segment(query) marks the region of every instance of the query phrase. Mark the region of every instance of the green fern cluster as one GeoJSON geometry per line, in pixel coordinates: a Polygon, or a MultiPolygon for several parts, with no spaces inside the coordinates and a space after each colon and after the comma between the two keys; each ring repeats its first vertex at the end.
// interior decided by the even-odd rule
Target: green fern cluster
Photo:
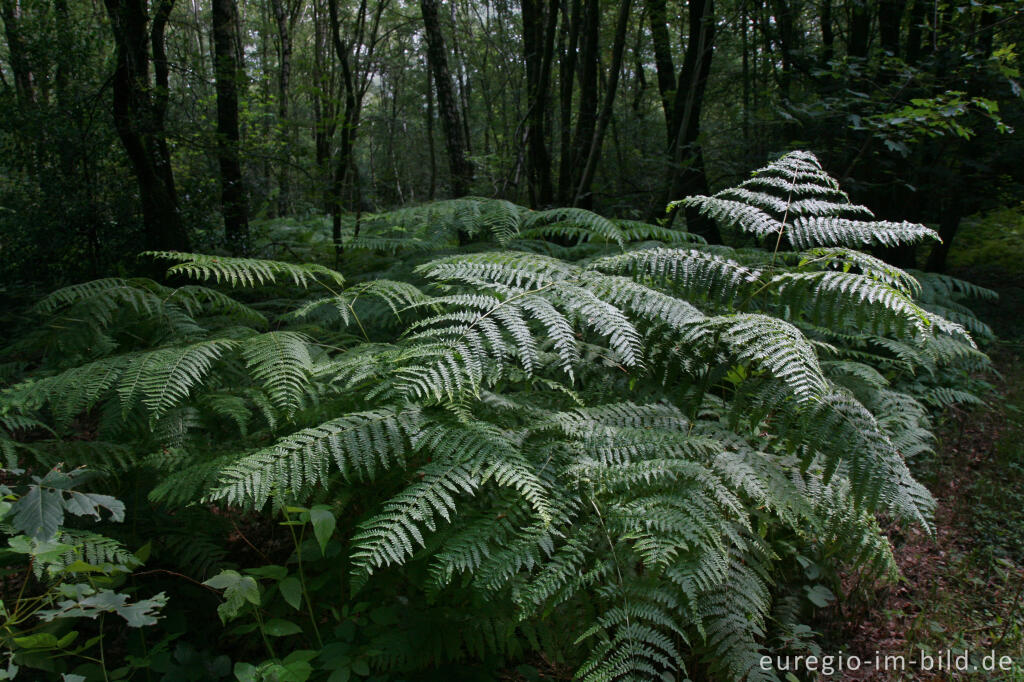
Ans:
{"type": "Polygon", "coordinates": [[[345,553],[332,562],[346,572],[349,598],[390,601],[393,582],[428,615],[455,604],[464,623],[444,640],[417,616],[376,644],[375,668],[407,671],[464,657],[513,656],[533,647],[572,664],[585,680],[654,679],[666,671],[700,671],[720,679],[776,679],[757,662],[774,640],[773,609],[793,595],[796,554],[885,576],[897,572],[877,514],[929,526],[934,500],[910,473],[906,460],[929,450],[932,437],[928,407],[978,399],[964,390],[963,375],[987,363],[971,337],[990,334],[959,300],[986,292],[949,278],[902,271],[857,248],[935,238],[925,226],[874,221],[868,209],[853,205],[810,154],[797,152],[773,163],[736,188],[684,202],[765,242],[766,249],[713,248],[684,233],[571,209],[535,212],[500,201],[467,198],[377,217],[346,248],[423,251],[413,270],[396,265],[349,279],[324,266],[185,254],[151,254],[177,263],[170,272],[211,284],[169,288],[149,280],[102,280],[57,291],[37,306],[40,324],[27,342],[48,352],[36,371],[2,393],[0,449],[9,460],[86,460],[117,473],[145,471],[159,479],[149,497],[170,508],[196,502],[275,510],[314,499],[334,505],[345,553]],[[428,235],[460,233],[490,243],[452,253],[447,240],[428,235]],[[95,437],[70,447],[84,420],[95,437]],[[255,289],[235,297],[225,286],[255,289]]]}

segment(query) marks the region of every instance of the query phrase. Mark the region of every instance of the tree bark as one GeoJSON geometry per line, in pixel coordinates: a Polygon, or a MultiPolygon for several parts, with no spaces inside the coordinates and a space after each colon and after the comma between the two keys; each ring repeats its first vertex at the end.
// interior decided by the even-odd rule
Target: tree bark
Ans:
{"type": "Polygon", "coordinates": [[[927,259],[926,270],[933,272],[944,272],[946,268],[946,261],[954,239],[959,227],[963,212],[959,202],[954,201],[952,206],[942,213],[938,231],[942,242],[934,246],[927,259]]]}
{"type": "Polygon", "coordinates": [[[241,76],[237,59],[236,41],[238,17],[235,0],[212,0],[213,37],[216,57],[215,70],[217,101],[217,151],[221,184],[221,205],[225,228],[226,241],[233,252],[243,253],[248,250],[249,231],[247,202],[240,161],[239,144],[240,140],[237,85],[241,76]]]}
{"type": "Polygon", "coordinates": [[[834,56],[834,35],[832,13],[832,0],[822,0],[820,9],[819,20],[821,31],[822,42],[821,59],[822,64],[827,66],[828,62],[832,60],[834,56]]]}
{"type": "Polygon", "coordinates": [[[560,142],[559,187],[559,202],[563,205],[568,205],[570,198],[567,193],[572,184],[573,170],[572,126],[572,107],[580,29],[582,24],[582,0],[571,0],[571,9],[563,6],[562,34],[565,41],[564,49],[560,63],[559,81],[560,87],[560,109],[559,124],[560,142]]]}
{"type": "Polygon", "coordinates": [[[522,0],[523,43],[527,80],[527,173],[529,181],[530,205],[534,207],[551,205],[554,197],[551,172],[551,160],[547,145],[546,115],[558,12],[558,0],[522,0]]]}
{"type": "Polygon", "coordinates": [[[426,37],[428,62],[433,74],[437,97],[437,101],[449,159],[452,193],[454,197],[465,196],[468,192],[473,179],[473,168],[466,155],[467,147],[463,128],[448,66],[445,43],[438,16],[438,0],[421,0],[420,4],[426,37]]]}
{"type": "Polygon", "coordinates": [[[618,11],[611,66],[603,104],[597,119],[580,180],[573,203],[577,206],[592,206],[591,187],[602,148],[604,135],[611,117],[622,65],[625,40],[631,0],[621,0],[618,11]]]}
{"type": "Polygon", "coordinates": [[[8,58],[15,86],[16,95],[20,106],[27,107],[34,103],[35,96],[32,71],[27,46],[21,31],[21,13],[20,8],[16,0],[0,0],[0,16],[3,20],[8,47],[8,58]]]}
{"type": "Polygon", "coordinates": [[[883,51],[894,57],[898,57],[900,53],[900,28],[906,4],[906,0],[881,0],[879,4],[879,35],[883,51]]]}
{"type": "Polygon", "coordinates": [[[584,0],[580,49],[577,57],[579,72],[579,98],[575,130],[572,141],[571,159],[567,174],[562,174],[561,203],[567,205],[575,205],[576,193],[582,172],[581,165],[585,163],[597,124],[600,20],[600,0],[584,0]]]}
{"type": "Polygon", "coordinates": [[[849,56],[865,59],[868,53],[870,24],[871,20],[867,0],[848,0],[849,16],[850,16],[847,49],[849,56]]]}
{"type": "Polygon", "coordinates": [[[282,131],[281,141],[286,162],[281,164],[278,177],[278,215],[286,215],[290,209],[290,183],[289,179],[290,139],[288,120],[293,43],[293,26],[302,7],[302,0],[271,0],[271,6],[277,27],[279,46],[278,111],[279,125],[282,131]]]}
{"type": "Polygon", "coordinates": [[[437,169],[434,136],[434,106],[433,81],[429,67],[426,70],[427,80],[426,127],[429,161],[429,175],[428,200],[433,201],[435,197],[437,169]]]}
{"type": "Polygon", "coordinates": [[[144,219],[144,245],[147,250],[189,250],[189,240],[180,218],[164,125],[168,88],[168,72],[163,33],[174,0],[162,0],[157,6],[151,33],[146,32],[149,21],[145,0],[104,0],[115,41],[115,71],[112,78],[114,123],[137,180],[144,219]],[[147,42],[152,43],[156,87],[149,88],[149,60],[147,42]]]}
{"type": "Polygon", "coordinates": [[[655,64],[660,97],[666,122],[666,143],[671,144],[673,135],[670,122],[673,116],[672,108],[677,84],[674,62],[672,56],[670,40],[667,24],[666,0],[650,0],[648,4],[650,12],[650,22],[655,58],[655,64]]]}
{"type": "MultiPolygon", "coordinates": [[[[714,48],[715,32],[715,12],[713,0],[688,0],[689,36],[683,65],[676,88],[671,119],[667,120],[670,136],[669,154],[670,162],[668,170],[664,203],[697,194],[706,194],[710,192],[705,170],[703,152],[699,142],[701,111],[714,48]]],[[[717,226],[694,210],[687,209],[687,228],[701,235],[713,243],[720,243],[721,239],[717,226]]]]}

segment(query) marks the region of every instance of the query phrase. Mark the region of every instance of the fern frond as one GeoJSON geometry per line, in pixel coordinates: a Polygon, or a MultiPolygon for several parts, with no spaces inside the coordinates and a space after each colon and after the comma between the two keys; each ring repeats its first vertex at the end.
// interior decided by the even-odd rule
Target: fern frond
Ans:
{"type": "Polygon", "coordinates": [[[336,468],[346,480],[373,480],[381,471],[403,466],[412,439],[422,426],[423,420],[419,410],[409,407],[404,409],[386,408],[349,414],[310,428],[303,429],[283,438],[272,446],[237,459],[219,471],[217,487],[209,493],[209,499],[222,500],[230,504],[262,508],[270,496],[276,493],[301,498],[314,486],[325,482],[332,468],[336,468]]]}
{"type": "Polygon", "coordinates": [[[261,383],[272,403],[290,417],[302,405],[302,397],[310,381],[312,362],[309,350],[310,339],[303,334],[289,331],[278,331],[257,335],[245,340],[241,346],[242,356],[254,379],[261,383]]]}
{"type": "Polygon", "coordinates": [[[166,252],[154,251],[141,254],[159,260],[169,261],[178,263],[168,268],[168,274],[178,274],[202,280],[213,280],[218,283],[223,282],[232,286],[252,286],[289,281],[295,285],[305,288],[311,283],[324,280],[340,286],[345,282],[341,274],[324,266],[312,263],[299,265],[278,261],[174,252],[166,252]]]}
{"type": "Polygon", "coordinates": [[[558,228],[563,226],[572,229],[579,230],[581,235],[585,235],[592,239],[613,243],[621,247],[626,241],[624,234],[614,222],[588,210],[578,208],[564,207],[537,212],[533,212],[527,215],[522,224],[522,234],[527,237],[533,234],[558,234],[558,228]]]}

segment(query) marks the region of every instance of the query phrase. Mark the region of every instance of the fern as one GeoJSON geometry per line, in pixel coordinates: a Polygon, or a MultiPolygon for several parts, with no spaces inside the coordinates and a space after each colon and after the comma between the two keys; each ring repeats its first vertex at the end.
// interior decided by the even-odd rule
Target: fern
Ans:
{"type": "Polygon", "coordinates": [[[335,271],[318,264],[295,265],[278,261],[173,252],[147,252],[143,254],[158,260],[175,261],[179,263],[169,268],[168,274],[179,274],[203,280],[213,280],[218,283],[222,281],[233,286],[241,285],[250,287],[269,283],[290,282],[304,288],[322,279],[339,286],[344,283],[344,278],[335,271]]]}
{"type": "MultiPolygon", "coordinates": [[[[149,280],[105,279],[56,291],[35,307],[46,356],[19,364],[18,381],[0,393],[0,451],[9,462],[37,466],[93,460],[107,470],[144,483],[164,558],[202,576],[231,558],[217,537],[235,510],[286,510],[293,530],[297,505],[326,505],[336,524],[299,544],[314,623],[334,619],[329,602],[354,617],[362,602],[388,604],[400,593],[405,621],[365,645],[376,669],[409,677],[449,660],[522,656],[531,647],[575,666],[580,680],[652,679],[682,674],[711,679],[771,679],[757,664],[769,645],[793,627],[771,617],[800,612],[798,556],[884,578],[897,572],[877,514],[928,527],[935,502],[906,464],[933,447],[931,409],[978,402],[982,385],[966,378],[988,366],[972,337],[989,334],[964,303],[988,292],[958,280],[902,270],[858,249],[935,237],[922,225],[876,221],[868,209],[853,204],[811,154],[794,152],[767,166],[737,187],[683,201],[721,224],[757,237],[763,248],[711,247],[688,233],[568,208],[537,212],[503,201],[470,197],[369,216],[343,241],[352,265],[371,261],[373,272],[342,274],[322,266],[193,254],[153,253],[175,273],[206,282],[170,288],[149,280]],[[462,625],[462,633],[435,627],[442,616],[462,625]],[[228,288],[259,288],[242,303],[228,288]],[[455,242],[482,242],[452,253],[455,242]]],[[[123,548],[96,540],[89,551],[96,560],[127,561],[123,548]]]]}

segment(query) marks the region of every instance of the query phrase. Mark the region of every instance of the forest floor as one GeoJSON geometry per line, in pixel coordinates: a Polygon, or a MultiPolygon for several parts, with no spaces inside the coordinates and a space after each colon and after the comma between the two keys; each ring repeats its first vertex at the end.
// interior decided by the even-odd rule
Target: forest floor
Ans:
{"type": "Polygon", "coordinates": [[[930,488],[937,500],[934,536],[919,528],[891,528],[889,532],[903,579],[887,586],[856,590],[832,615],[826,638],[833,643],[825,653],[856,655],[863,663],[859,671],[844,670],[842,680],[997,680],[1024,681],[1024,387],[1024,314],[1020,287],[1000,288],[1002,308],[997,319],[984,314],[1003,340],[987,349],[999,374],[991,379],[995,390],[984,398],[989,406],[949,412],[940,425],[934,456],[911,463],[916,476],[930,488]]]}

